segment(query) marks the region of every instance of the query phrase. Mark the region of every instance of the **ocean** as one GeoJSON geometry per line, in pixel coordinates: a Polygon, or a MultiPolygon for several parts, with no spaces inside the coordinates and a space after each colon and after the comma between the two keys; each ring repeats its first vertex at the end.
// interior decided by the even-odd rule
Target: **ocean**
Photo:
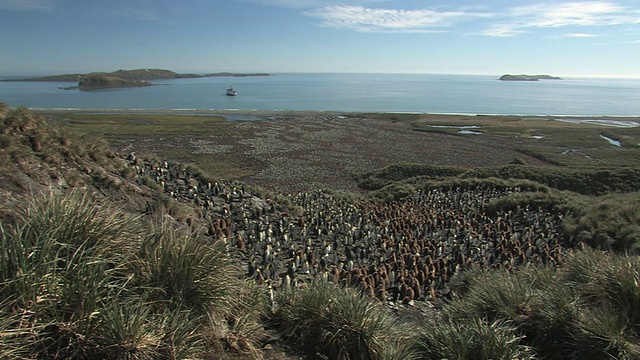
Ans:
{"type": "Polygon", "coordinates": [[[123,110],[131,109],[258,110],[332,111],[343,112],[389,112],[467,114],[538,115],[598,116],[640,116],[640,79],[567,78],[563,80],[544,80],[532,82],[497,81],[498,76],[414,74],[277,73],[267,77],[218,77],[152,81],[155,86],[94,91],[66,90],[60,89],[76,84],[64,82],[0,82],[0,100],[11,107],[21,106],[38,109],[70,109],[123,110]],[[238,90],[238,96],[232,97],[224,95],[229,84],[238,90]]]}

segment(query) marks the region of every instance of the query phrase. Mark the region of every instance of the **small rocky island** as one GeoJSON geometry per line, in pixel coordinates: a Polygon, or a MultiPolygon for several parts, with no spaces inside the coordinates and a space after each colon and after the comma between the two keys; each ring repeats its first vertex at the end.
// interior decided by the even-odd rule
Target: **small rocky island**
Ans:
{"type": "Polygon", "coordinates": [[[563,80],[559,77],[556,77],[548,75],[533,75],[521,74],[517,75],[505,74],[500,77],[499,80],[504,81],[527,81],[550,80],[563,80]]]}
{"type": "Polygon", "coordinates": [[[150,82],[142,80],[126,79],[120,77],[97,73],[98,74],[90,74],[81,78],[77,87],[72,87],[68,89],[76,88],[83,90],[96,90],[112,88],[137,87],[149,86],[153,85],[150,82]]]}

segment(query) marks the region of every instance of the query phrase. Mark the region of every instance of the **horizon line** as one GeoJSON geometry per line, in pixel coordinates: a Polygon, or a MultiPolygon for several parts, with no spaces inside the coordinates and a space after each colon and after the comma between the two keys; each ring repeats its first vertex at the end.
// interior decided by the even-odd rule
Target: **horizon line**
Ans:
{"type": "MultiPolygon", "coordinates": [[[[265,71],[229,71],[225,70],[221,71],[177,71],[164,68],[152,67],[144,67],[132,69],[118,69],[113,71],[123,70],[127,71],[143,69],[154,69],[172,71],[181,74],[187,74],[204,75],[214,73],[248,74],[253,73],[265,73],[270,75],[277,74],[343,74],[380,75],[448,75],[471,76],[495,76],[499,77],[506,74],[519,75],[546,75],[557,76],[566,79],[572,78],[579,79],[583,78],[588,79],[592,78],[599,79],[627,79],[631,80],[640,79],[640,75],[612,75],[602,74],[597,75],[567,74],[566,75],[551,73],[524,72],[485,73],[447,72],[392,72],[350,71],[277,71],[273,72],[265,71]]],[[[109,71],[96,71],[82,72],[78,71],[76,72],[61,72],[53,74],[42,72],[12,73],[0,73],[0,78],[4,79],[9,78],[56,76],[74,74],[87,74],[95,72],[111,72],[109,71]]]]}

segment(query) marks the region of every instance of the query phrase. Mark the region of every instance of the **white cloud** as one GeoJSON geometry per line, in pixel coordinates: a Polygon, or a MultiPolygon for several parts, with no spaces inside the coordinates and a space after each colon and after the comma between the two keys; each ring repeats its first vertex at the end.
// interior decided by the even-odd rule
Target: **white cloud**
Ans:
{"type": "Polygon", "coordinates": [[[321,19],[323,26],[344,29],[350,29],[360,32],[393,32],[412,33],[441,32],[442,28],[451,26],[454,22],[466,18],[473,17],[490,16],[489,14],[458,11],[438,11],[425,9],[421,10],[404,10],[367,8],[355,5],[334,5],[304,12],[305,15],[321,19]]]}
{"type": "Polygon", "coordinates": [[[574,26],[604,26],[626,24],[639,22],[638,13],[633,16],[632,12],[614,3],[597,1],[591,1],[589,2],[575,2],[560,4],[541,4],[522,7],[512,8],[510,14],[515,17],[524,20],[524,26],[529,27],[551,27],[574,26]]]}
{"type": "Polygon", "coordinates": [[[0,10],[21,11],[49,11],[53,10],[53,0],[0,0],[0,10]]]}
{"type": "Polygon", "coordinates": [[[587,33],[570,33],[563,35],[563,37],[572,38],[589,38],[598,37],[598,35],[587,33]]]}
{"type": "Polygon", "coordinates": [[[101,14],[105,16],[130,19],[138,21],[157,22],[168,23],[161,15],[161,11],[158,6],[154,4],[152,0],[112,0],[108,2],[92,3],[91,4],[92,13],[101,14]]]}
{"type": "Polygon", "coordinates": [[[488,28],[484,30],[477,33],[477,34],[482,35],[496,37],[510,37],[524,32],[523,30],[519,30],[518,28],[513,26],[510,24],[493,24],[488,28]]]}
{"type": "Polygon", "coordinates": [[[347,2],[350,5],[363,5],[388,1],[389,0],[347,0],[349,1],[341,0],[244,0],[244,1],[256,3],[264,5],[280,7],[306,9],[324,7],[322,6],[345,5],[347,2]]]}
{"type": "Polygon", "coordinates": [[[506,19],[501,24],[494,24],[478,34],[492,36],[511,36],[517,34],[525,29],[540,28],[553,28],[573,26],[607,26],[640,24],[640,10],[626,8],[615,3],[604,1],[588,1],[586,2],[546,3],[511,8],[505,14],[506,19]]]}
{"type": "Polygon", "coordinates": [[[114,10],[113,14],[120,17],[130,18],[135,20],[150,21],[159,21],[163,19],[153,10],[144,8],[140,8],[132,6],[125,6],[119,9],[114,10]]]}

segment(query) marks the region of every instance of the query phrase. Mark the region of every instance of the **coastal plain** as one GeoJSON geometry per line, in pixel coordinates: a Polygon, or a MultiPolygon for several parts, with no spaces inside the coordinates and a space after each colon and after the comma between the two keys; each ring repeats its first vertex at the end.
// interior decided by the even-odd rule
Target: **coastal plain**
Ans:
{"type": "Polygon", "coordinates": [[[398,113],[345,113],[331,112],[188,110],[144,111],[38,110],[52,121],[64,123],[78,131],[107,139],[114,150],[194,165],[213,178],[243,181],[275,191],[288,192],[307,191],[323,188],[347,191],[358,191],[358,183],[354,176],[401,163],[410,163],[459,167],[465,169],[502,166],[515,163],[538,167],[591,168],[636,167],[640,156],[640,118],[570,117],[414,114],[398,113]]]}

